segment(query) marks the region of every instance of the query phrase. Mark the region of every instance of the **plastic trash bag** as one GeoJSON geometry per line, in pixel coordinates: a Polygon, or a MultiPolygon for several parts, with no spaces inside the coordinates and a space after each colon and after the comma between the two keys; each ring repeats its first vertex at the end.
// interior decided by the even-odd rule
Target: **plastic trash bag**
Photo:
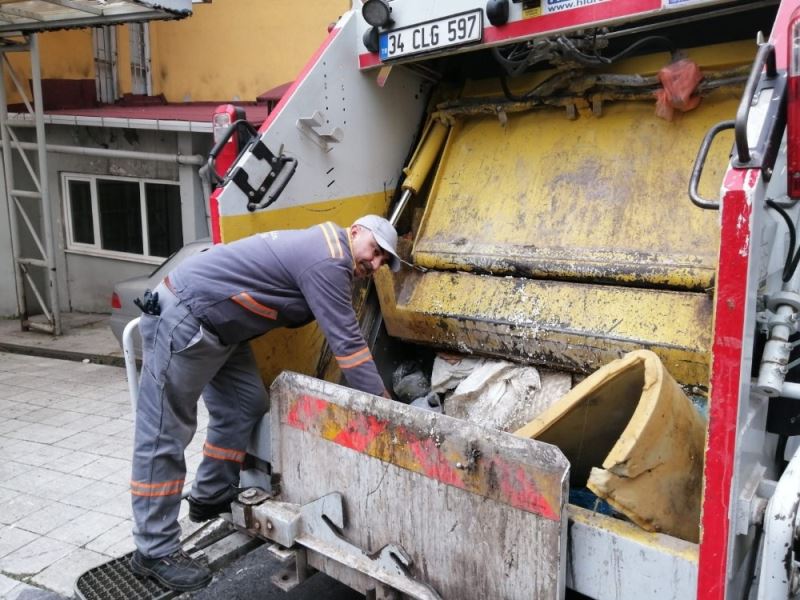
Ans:
{"type": "Polygon", "coordinates": [[[432,376],[432,390],[439,393],[455,390],[443,400],[444,414],[501,430],[512,431],[527,423],[570,389],[571,385],[571,375],[549,372],[540,374],[536,368],[499,360],[440,354],[435,358],[432,376]]]}
{"type": "Polygon", "coordinates": [[[682,59],[662,68],[659,72],[658,77],[662,84],[663,88],[656,91],[656,115],[661,118],[670,121],[674,118],[674,110],[686,112],[697,107],[701,100],[700,96],[693,95],[698,85],[703,80],[703,75],[698,65],[689,59],[682,59]]]}
{"type": "Polygon", "coordinates": [[[427,395],[431,390],[430,380],[416,361],[405,361],[399,365],[393,374],[392,381],[394,393],[400,401],[407,404],[417,399],[427,395]]]}

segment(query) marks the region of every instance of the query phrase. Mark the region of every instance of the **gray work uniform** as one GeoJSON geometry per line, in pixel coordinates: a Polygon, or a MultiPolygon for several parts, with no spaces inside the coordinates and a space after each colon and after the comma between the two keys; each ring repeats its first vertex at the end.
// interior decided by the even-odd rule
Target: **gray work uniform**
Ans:
{"type": "Polygon", "coordinates": [[[348,231],[328,222],[305,230],[278,231],[255,235],[226,245],[218,245],[183,262],[158,288],[161,315],[143,315],[139,324],[143,346],[143,367],[138,401],[131,486],[134,521],[134,542],[144,556],[161,557],[178,550],[180,531],[177,520],[186,471],[184,452],[196,430],[196,403],[201,392],[210,415],[202,461],[195,478],[192,496],[200,502],[213,503],[228,500],[238,477],[248,440],[255,424],[268,408],[268,398],[247,341],[277,327],[301,325],[316,319],[350,386],[379,396],[385,389],[361,332],[352,303],[354,260],[348,231]]]}

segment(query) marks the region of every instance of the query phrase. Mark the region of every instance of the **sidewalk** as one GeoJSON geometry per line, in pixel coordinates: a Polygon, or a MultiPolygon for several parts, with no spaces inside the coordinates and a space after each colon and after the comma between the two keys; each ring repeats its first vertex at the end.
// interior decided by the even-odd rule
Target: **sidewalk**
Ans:
{"type": "MultiPolygon", "coordinates": [[[[73,582],[82,571],[132,550],[129,485],[133,427],[124,368],[102,364],[122,357],[116,342],[100,318],[94,320],[88,315],[85,328],[71,328],[61,338],[30,332],[15,334],[5,321],[0,328],[0,519],[0,598],[48,599],[73,596],[73,582]],[[91,355],[87,362],[49,358],[61,355],[76,359],[91,355]],[[38,356],[8,353],[9,345],[38,356]]],[[[196,436],[187,451],[188,480],[192,479],[201,457],[203,434],[196,436]]],[[[204,432],[208,416],[201,402],[199,406],[199,432],[204,432]]],[[[18,332],[19,322],[12,322],[18,332]]]]}
{"type": "Polygon", "coordinates": [[[56,337],[45,333],[21,330],[20,321],[15,319],[0,319],[0,351],[74,360],[87,358],[93,363],[123,366],[124,362],[122,351],[119,344],[112,334],[108,324],[109,315],[103,314],[75,313],[61,313],[63,335],[56,337]]]}

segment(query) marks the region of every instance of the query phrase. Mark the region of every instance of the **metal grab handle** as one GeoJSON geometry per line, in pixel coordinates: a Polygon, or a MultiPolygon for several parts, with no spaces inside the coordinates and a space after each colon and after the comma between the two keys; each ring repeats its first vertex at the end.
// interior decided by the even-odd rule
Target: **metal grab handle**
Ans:
{"type": "Polygon", "coordinates": [[[731,120],[718,123],[709,130],[704,138],[694,163],[689,183],[689,196],[692,202],[701,209],[708,209],[719,210],[720,206],[720,200],[711,200],[705,199],[699,195],[698,188],[704,165],[711,145],[714,138],[719,133],[724,130],[731,129],[736,127],[736,122],[731,120]]]}
{"type": "Polygon", "coordinates": [[[751,159],[747,131],[748,118],[753,98],[761,76],[761,71],[766,63],[766,78],[773,78],[777,77],[777,72],[774,46],[765,43],[760,46],[747,81],[743,95],[736,114],[735,125],[735,139],[739,164],[749,163],[751,159]]]}
{"type": "Polygon", "coordinates": [[[277,159],[281,163],[277,174],[264,198],[258,202],[249,202],[246,209],[251,212],[268,207],[274,202],[283,191],[297,168],[298,162],[295,158],[290,158],[282,156],[277,159]]]}
{"type": "Polygon", "coordinates": [[[222,182],[222,177],[216,172],[215,161],[218,156],[235,131],[245,128],[251,136],[250,140],[259,133],[254,126],[244,119],[240,119],[229,125],[221,139],[214,145],[209,153],[208,160],[208,165],[213,184],[218,184],[222,182]]]}

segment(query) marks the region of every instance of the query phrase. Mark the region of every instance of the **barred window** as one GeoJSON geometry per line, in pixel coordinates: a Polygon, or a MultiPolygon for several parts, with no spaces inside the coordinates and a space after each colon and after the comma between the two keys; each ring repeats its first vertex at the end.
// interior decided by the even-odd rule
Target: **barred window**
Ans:
{"type": "Polygon", "coordinates": [[[169,256],[183,245],[181,204],[179,185],[171,182],[114,177],[74,175],[64,174],[63,179],[63,193],[67,230],[67,248],[74,251],[112,256],[141,258],[149,263],[169,256]]]}

